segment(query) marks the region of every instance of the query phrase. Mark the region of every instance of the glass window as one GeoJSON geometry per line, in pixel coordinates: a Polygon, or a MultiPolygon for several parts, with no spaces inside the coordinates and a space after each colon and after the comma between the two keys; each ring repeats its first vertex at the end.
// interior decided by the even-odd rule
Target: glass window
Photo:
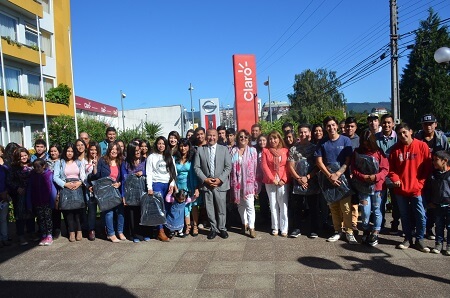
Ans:
{"type": "Polygon", "coordinates": [[[38,46],[38,36],[37,31],[33,28],[27,26],[25,30],[25,37],[26,41],[25,44],[29,46],[38,46]]]}
{"type": "Polygon", "coordinates": [[[17,40],[17,36],[16,32],[17,28],[17,20],[2,13],[0,13],[0,35],[3,36],[11,38],[13,40],[17,40]]]}
{"type": "MultiPolygon", "coordinates": [[[[17,92],[19,92],[19,79],[20,71],[16,69],[5,67],[5,74],[6,86],[6,90],[11,90],[17,92]]],[[[1,71],[0,72],[0,86],[3,90],[3,81],[1,71]]]]}
{"type": "Polygon", "coordinates": [[[44,12],[49,13],[50,13],[50,0],[42,0],[39,2],[41,2],[43,9],[44,12]]]}
{"type": "Polygon", "coordinates": [[[40,97],[40,77],[36,75],[31,74],[27,74],[28,86],[28,95],[34,96],[36,97],[40,97]]]}
{"type": "Polygon", "coordinates": [[[48,57],[52,57],[52,49],[51,34],[45,31],[42,31],[41,34],[41,49],[48,57]]]}
{"type": "Polygon", "coordinates": [[[51,78],[44,77],[44,91],[46,94],[49,90],[50,89],[54,87],[54,80],[55,79],[51,78]]]}

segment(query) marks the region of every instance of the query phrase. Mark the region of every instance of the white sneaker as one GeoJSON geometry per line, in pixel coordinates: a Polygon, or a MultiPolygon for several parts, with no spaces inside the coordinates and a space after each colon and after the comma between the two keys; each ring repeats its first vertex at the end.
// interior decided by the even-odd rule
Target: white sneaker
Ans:
{"type": "Polygon", "coordinates": [[[335,234],[328,238],[327,241],[328,242],[334,242],[338,241],[341,237],[342,233],[340,232],[335,232],[335,234]]]}
{"type": "Polygon", "coordinates": [[[357,240],[356,239],[353,234],[350,234],[346,233],[346,238],[349,244],[358,244],[357,240]]]}

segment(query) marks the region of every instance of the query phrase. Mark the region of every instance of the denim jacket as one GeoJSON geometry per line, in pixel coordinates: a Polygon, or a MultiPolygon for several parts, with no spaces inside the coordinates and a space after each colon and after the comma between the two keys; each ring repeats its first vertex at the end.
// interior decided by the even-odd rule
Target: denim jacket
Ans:
{"type": "MultiPolygon", "coordinates": [[[[66,184],[66,178],[65,173],[66,161],[63,159],[59,159],[61,160],[56,161],[54,168],[54,174],[53,179],[54,181],[59,187],[64,188],[65,182],[66,184]]],[[[84,184],[86,180],[86,176],[84,163],[77,159],[75,162],[80,170],[79,177],[84,184]]]]}

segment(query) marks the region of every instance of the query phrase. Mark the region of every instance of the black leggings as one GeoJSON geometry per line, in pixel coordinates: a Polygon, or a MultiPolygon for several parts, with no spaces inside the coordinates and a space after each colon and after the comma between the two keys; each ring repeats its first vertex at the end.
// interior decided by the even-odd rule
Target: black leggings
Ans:
{"type": "Polygon", "coordinates": [[[53,230],[52,215],[52,210],[49,205],[45,205],[43,206],[36,206],[35,211],[37,216],[37,220],[39,227],[40,232],[44,235],[52,235],[53,230]]]}
{"type": "Polygon", "coordinates": [[[65,220],[67,220],[67,226],[68,232],[72,232],[81,231],[81,225],[80,221],[81,215],[84,209],[75,209],[73,210],[63,210],[62,212],[65,220]]]}
{"type": "Polygon", "coordinates": [[[133,238],[137,238],[137,234],[138,235],[144,236],[142,234],[142,227],[139,225],[141,216],[141,210],[140,206],[125,206],[125,231],[133,238]]]}

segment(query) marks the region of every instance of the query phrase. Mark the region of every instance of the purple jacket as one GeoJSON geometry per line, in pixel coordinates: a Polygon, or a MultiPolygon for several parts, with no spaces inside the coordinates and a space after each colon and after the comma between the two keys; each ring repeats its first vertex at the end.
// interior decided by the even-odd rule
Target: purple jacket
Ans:
{"type": "Polygon", "coordinates": [[[57,192],[56,188],[53,182],[53,172],[47,169],[41,174],[37,174],[34,170],[31,172],[27,187],[27,208],[30,209],[33,207],[48,205],[53,209],[57,192]]]}

